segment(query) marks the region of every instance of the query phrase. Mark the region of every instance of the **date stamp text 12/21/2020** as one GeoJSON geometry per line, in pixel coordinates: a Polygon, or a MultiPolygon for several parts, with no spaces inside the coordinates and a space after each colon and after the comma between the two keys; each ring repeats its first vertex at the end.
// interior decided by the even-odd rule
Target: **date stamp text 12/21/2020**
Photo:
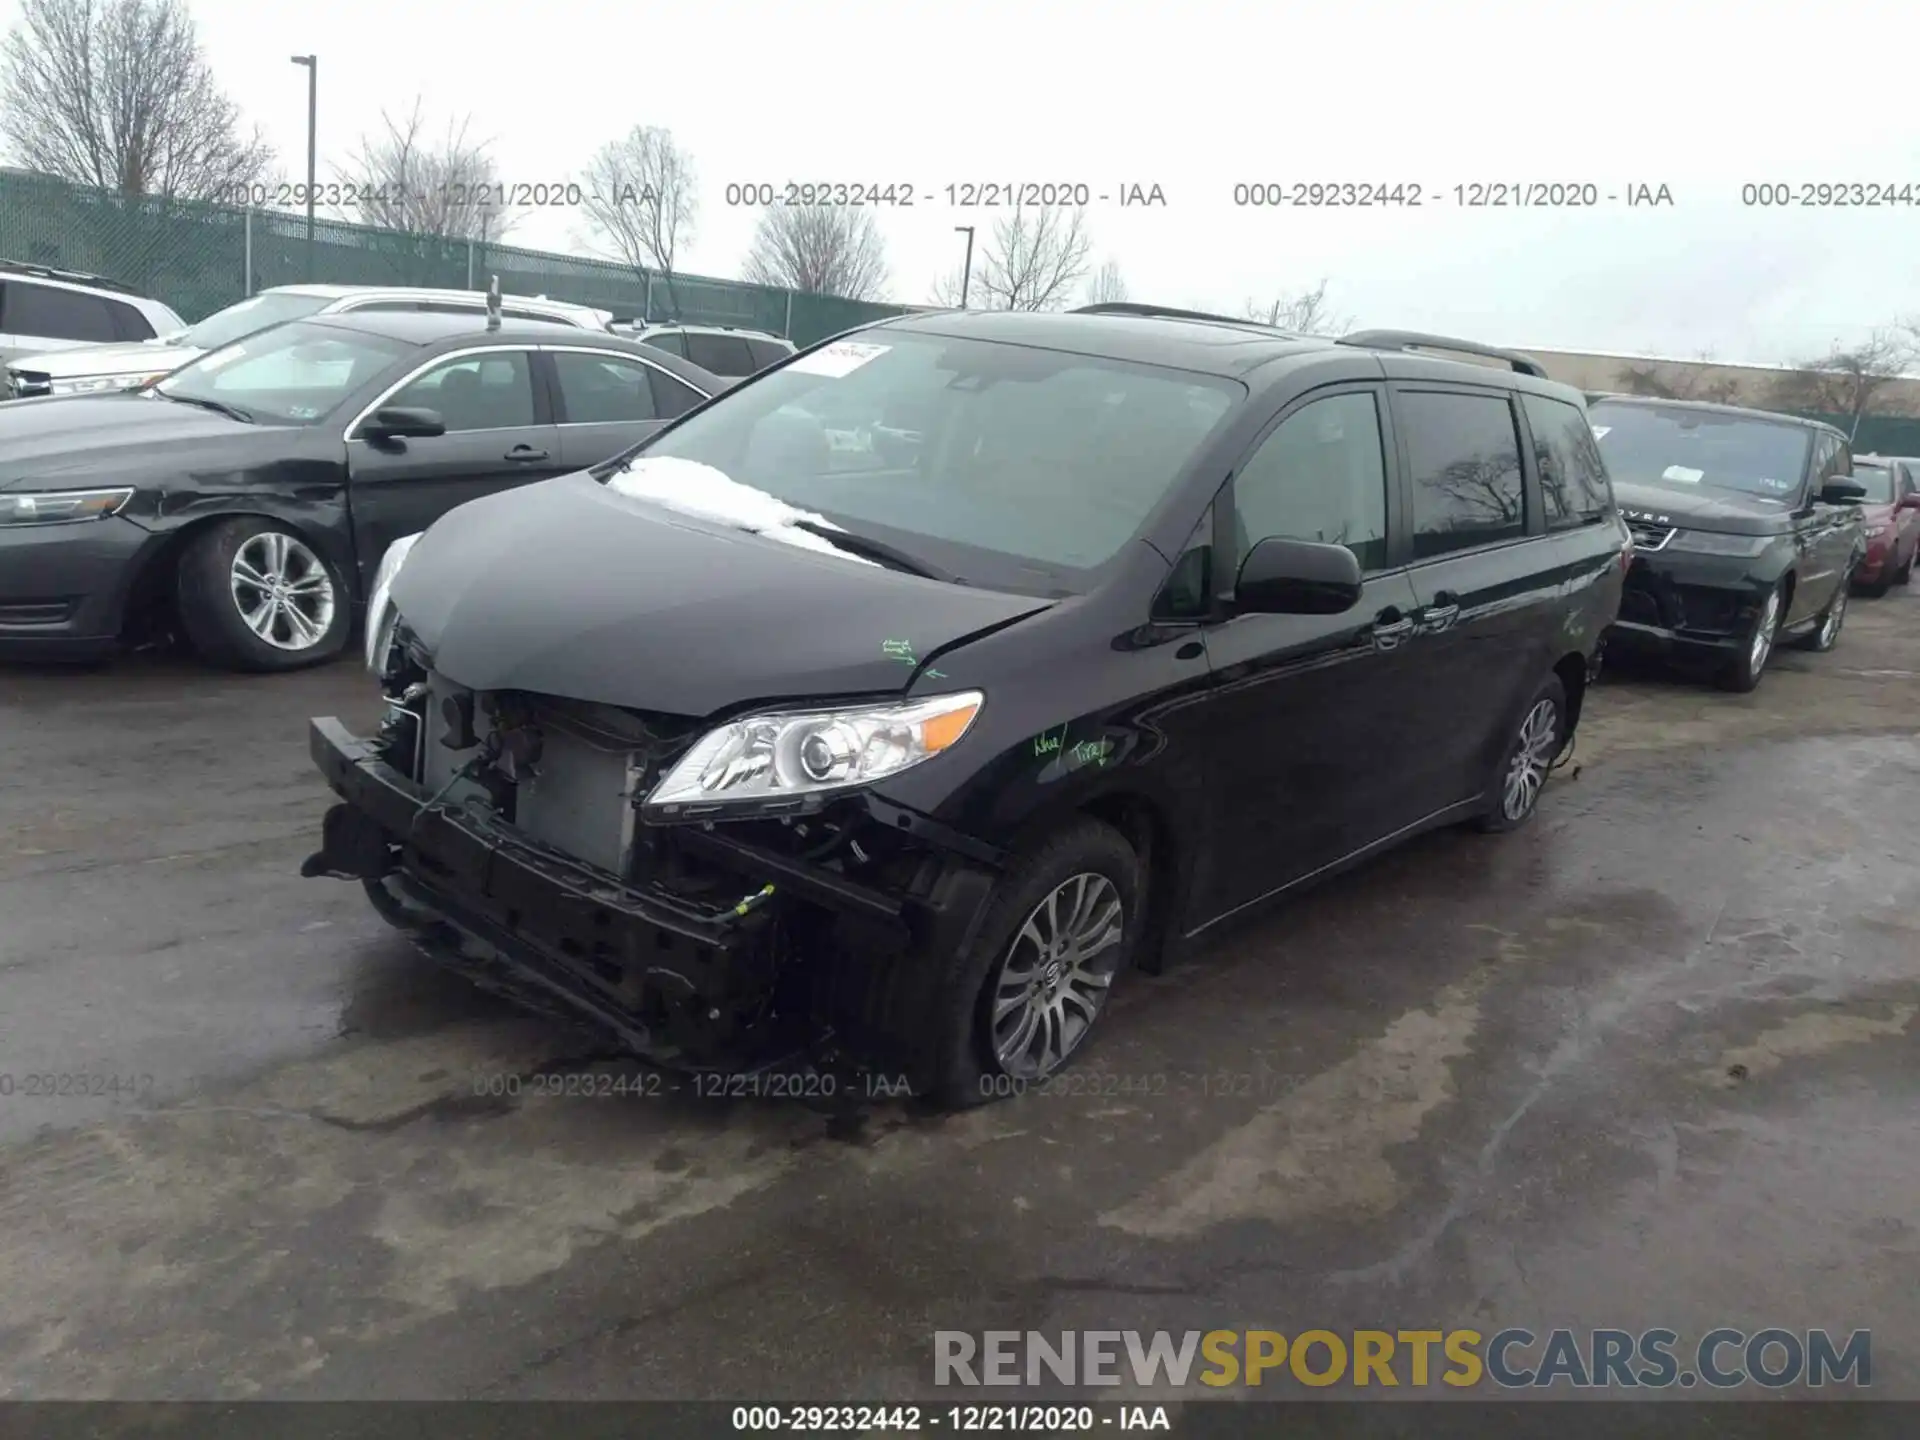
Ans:
{"type": "Polygon", "coordinates": [[[1408,181],[1300,181],[1268,180],[1235,183],[1230,194],[1233,205],[1240,208],[1297,209],[1395,209],[1438,208],[1467,210],[1494,209],[1671,208],[1675,202],[1670,185],[1664,182],[1520,181],[1481,181],[1438,186],[1408,181]]]}
{"type": "Polygon", "coordinates": [[[578,208],[589,205],[639,209],[654,203],[659,196],[652,186],[620,185],[607,197],[570,179],[540,181],[500,181],[450,182],[435,186],[415,187],[389,182],[330,182],[310,187],[303,183],[234,183],[223,187],[213,198],[218,203],[264,209],[303,210],[311,194],[315,206],[360,213],[402,211],[412,205],[448,207],[455,209],[511,209],[578,208]]]}
{"type": "Polygon", "coordinates": [[[723,203],[729,207],[775,208],[794,207],[1000,209],[1082,207],[1094,204],[1162,208],[1168,204],[1164,185],[1156,182],[1126,180],[1101,183],[1070,180],[1037,182],[974,181],[928,186],[909,181],[831,181],[755,180],[729,182],[722,191],[723,203]]]}

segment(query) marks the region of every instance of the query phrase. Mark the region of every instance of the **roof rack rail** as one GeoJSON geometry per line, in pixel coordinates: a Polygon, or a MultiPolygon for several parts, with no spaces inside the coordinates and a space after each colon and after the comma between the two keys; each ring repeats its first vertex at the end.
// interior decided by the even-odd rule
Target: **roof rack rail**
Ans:
{"type": "Polygon", "coordinates": [[[1246,317],[1238,317],[1138,302],[1103,302],[1076,308],[1068,313],[1079,314],[1107,314],[1184,319],[1226,324],[1292,335],[1282,327],[1246,317]]]}
{"type": "Polygon", "coordinates": [[[135,288],[109,278],[88,273],[64,270],[35,263],[0,258],[0,270],[43,278],[88,285],[127,294],[139,294],[135,288]]]}
{"type": "Polygon", "coordinates": [[[1545,368],[1537,361],[1523,354],[1456,338],[1415,332],[1382,329],[1359,331],[1340,338],[1338,343],[1366,348],[1404,351],[1421,350],[1437,350],[1501,361],[1519,373],[1542,379],[1550,378],[1545,368]]]}

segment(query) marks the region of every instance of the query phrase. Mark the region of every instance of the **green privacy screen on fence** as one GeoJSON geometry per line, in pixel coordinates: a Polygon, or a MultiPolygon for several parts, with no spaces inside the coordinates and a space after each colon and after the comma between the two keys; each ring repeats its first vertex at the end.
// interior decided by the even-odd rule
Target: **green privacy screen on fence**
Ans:
{"type": "Polygon", "coordinates": [[[862,323],[902,312],[903,308],[696,276],[648,277],[619,262],[389,231],[326,219],[316,220],[310,270],[305,215],[123,196],[16,171],[0,173],[0,258],[106,276],[162,301],[193,322],[262,288],[314,280],[327,283],[481,289],[497,273],[503,292],[544,296],[604,308],[624,317],[749,327],[786,335],[801,346],[862,323]]]}

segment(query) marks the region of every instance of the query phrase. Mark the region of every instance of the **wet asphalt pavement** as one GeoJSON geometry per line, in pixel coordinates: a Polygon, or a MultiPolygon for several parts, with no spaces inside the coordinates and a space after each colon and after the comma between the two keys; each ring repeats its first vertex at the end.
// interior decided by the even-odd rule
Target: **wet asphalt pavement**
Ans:
{"type": "Polygon", "coordinates": [[[326,799],[304,749],[309,714],[370,720],[375,692],[352,663],[275,679],[212,676],[183,661],[136,658],[100,673],[0,672],[0,1342],[0,1397],[905,1398],[929,1393],[934,1330],[1622,1327],[1873,1330],[1873,1394],[1920,1399],[1920,877],[1920,593],[1856,605],[1834,654],[1783,653],[1758,693],[1740,698],[1657,677],[1610,680],[1591,699],[1578,754],[1521,836],[1434,835],[1245,928],[1177,971],[1123,989],[1099,1047],[1059,1090],[941,1119],[881,1100],[851,1139],[796,1103],[537,1093],[533,1076],[596,1063],[593,1041],[517,1015],[420,961],[347,884],[298,878],[326,799]],[[27,1093],[46,1075],[94,1077],[95,1097],[27,1093]]]}

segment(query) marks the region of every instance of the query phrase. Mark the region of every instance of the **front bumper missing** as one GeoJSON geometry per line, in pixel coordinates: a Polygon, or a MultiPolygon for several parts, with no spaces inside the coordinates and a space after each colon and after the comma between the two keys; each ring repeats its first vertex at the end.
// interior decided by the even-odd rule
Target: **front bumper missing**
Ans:
{"type": "MultiPolygon", "coordinates": [[[[322,850],[303,865],[303,874],[361,879],[384,916],[407,930],[421,949],[489,988],[508,990],[536,1009],[572,1014],[610,1032],[624,1047],[656,1063],[699,1069],[763,1063],[766,1052],[785,1056],[822,1038],[820,1015],[793,1016],[777,1035],[756,1033],[736,1046],[701,1031],[705,1021],[723,1019],[702,985],[727,990],[730,975],[763,975],[770,949],[787,943],[784,916],[798,903],[822,919],[830,950],[856,964],[894,968],[903,955],[962,943],[976,921],[991,881],[973,867],[951,866],[930,895],[902,899],[832,872],[691,826],[676,836],[684,851],[729,880],[728,903],[702,903],[657,884],[629,881],[544,847],[482,812],[454,811],[382,759],[374,742],[354,737],[337,719],[319,718],[310,723],[311,757],[341,800],[326,816],[322,850]],[[746,903],[772,889],[781,904],[746,903]]],[[[911,1014],[898,1014],[882,1027],[896,1037],[918,1030],[911,1014]]],[[[887,987],[910,997],[922,986],[887,987]]]]}

